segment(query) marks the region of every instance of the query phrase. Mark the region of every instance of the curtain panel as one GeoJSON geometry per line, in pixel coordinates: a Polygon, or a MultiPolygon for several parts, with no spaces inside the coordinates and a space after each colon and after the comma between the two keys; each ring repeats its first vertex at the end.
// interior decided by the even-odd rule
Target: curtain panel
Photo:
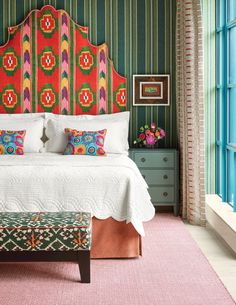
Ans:
{"type": "Polygon", "coordinates": [[[177,128],[178,144],[180,152],[180,196],[182,217],[193,224],[205,225],[205,206],[204,163],[204,111],[203,88],[203,25],[201,5],[201,0],[177,0],[176,25],[176,74],[177,128]]]}

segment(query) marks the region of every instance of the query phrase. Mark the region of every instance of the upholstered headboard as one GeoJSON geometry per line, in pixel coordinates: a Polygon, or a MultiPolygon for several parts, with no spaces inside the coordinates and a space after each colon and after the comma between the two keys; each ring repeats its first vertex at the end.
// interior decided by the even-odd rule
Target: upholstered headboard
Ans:
{"type": "Polygon", "coordinates": [[[118,74],[115,70],[112,62],[108,57],[108,48],[106,44],[95,46],[88,41],[88,28],[76,24],[64,10],[55,10],[52,6],[46,5],[40,10],[33,10],[23,22],[19,25],[9,28],[9,38],[7,43],[0,47],[0,113],[48,112],[67,114],[91,114],[112,113],[126,110],[127,97],[126,88],[126,79],[118,74]]]}

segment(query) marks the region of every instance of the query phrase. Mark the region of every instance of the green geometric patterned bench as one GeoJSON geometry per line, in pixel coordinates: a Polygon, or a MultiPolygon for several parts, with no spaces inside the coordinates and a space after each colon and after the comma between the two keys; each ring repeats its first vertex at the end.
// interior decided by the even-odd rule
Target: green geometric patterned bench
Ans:
{"type": "Polygon", "coordinates": [[[82,212],[34,212],[7,212],[5,213],[0,213],[0,261],[67,261],[76,260],[79,265],[81,277],[81,282],[86,283],[90,283],[90,257],[92,222],[90,213],[82,212]]]}

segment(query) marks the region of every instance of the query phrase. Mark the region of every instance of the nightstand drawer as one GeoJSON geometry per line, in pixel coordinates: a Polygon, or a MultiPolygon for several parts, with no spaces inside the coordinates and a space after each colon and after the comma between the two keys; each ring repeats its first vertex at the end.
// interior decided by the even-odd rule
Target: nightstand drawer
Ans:
{"type": "Polygon", "coordinates": [[[151,197],[152,202],[155,203],[155,202],[160,203],[174,202],[174,187],[166,187],[150,186],[148,190],[151,197]]]}
{"type": "Polygon", "coordinates": [[[142,175],[146,181],[148,185],[174,185],[174,179],[175,175],[174,170],[150,169],[140,169],[140,171],[142,175]]]}
{"type": "Polygon", "coordinates": [[[158,167],[169,168],[174,167],[174,154],[170,153],[161,153],[163,152],[157,153],[155,150],[155,153],[149,152],[144,152],[146,153],[140,152],[136,152],[134,155],[134,161],[138,167],[149,167],[153,168],[154,167],[158,167]]]}

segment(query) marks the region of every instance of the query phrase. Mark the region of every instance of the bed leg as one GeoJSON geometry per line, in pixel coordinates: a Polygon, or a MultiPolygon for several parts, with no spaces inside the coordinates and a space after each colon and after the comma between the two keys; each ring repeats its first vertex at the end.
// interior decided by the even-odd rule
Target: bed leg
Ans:
{"type": "Polygon", "coordinates": [[[82,250],[77,252],[78,265],[79,265],[81,281],[83,283],[90,283],[90,251],[88,250],[82,250]]]}

